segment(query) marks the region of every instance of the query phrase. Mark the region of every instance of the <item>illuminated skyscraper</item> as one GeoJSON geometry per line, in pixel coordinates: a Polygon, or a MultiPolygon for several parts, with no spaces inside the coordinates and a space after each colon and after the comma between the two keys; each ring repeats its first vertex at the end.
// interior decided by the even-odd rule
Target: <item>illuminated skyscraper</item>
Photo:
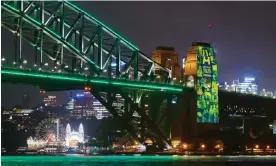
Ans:
{"type": "MultiPolygon", "coordinates": [[[[232,84],[230,85],[225,82],[224,84],[220,85],[220,89],[228,91],[231,91],[241,93],[253,94],[255,95],[259,94],[258,89],[258,85],[256,83],[256,79],[251,77],[245,77],[243,81],[241,82],[238,80],[234,80],[232,84]]],[[[261,93],[262,95],[262,90],[261,93]]]]}
{"type": "Polygon", "coordinates": [[[84,117],[88,118],[94,116],[95,116],[95,112],[93,110],[93,96],[89,93],[91,92],[83,92],[81,93],[77,93],[76,96],[70,98],[69,103],[68,101],[67,109],[70,110],[71,114],[71,116],[78,118],[82,118],[84,117]]]}
{"type": "Polygon", "coordinates": [[[97,119],[101,119],[109,117],[110,115],[109,111],[93,96],[93,109],[95,112],[95,116],[97,119]]]}
{"type": "Polygon", "coordinates": [[[44,96],[43,102],[45,106],[56,106],[57,102],[56,101],[56,96],[46,96],[45,98],[44,96]]]}
{"type": "Polygon", "coordinates": [[[239,82],[237,85],[237,91],[241,93],[256,94],[258,93],[258,87],[256,83],[255,78],[247,77],[246,77],[243,82],[239,82]]]}
{"type": "Polygon", "coordinates": [[[88,119],[94,116],[95,117],[98,119],[100,119],[105,118],[110,116],[110,114],[108,110],[89,92],[81,92],[83,93],[78,93],[73,97],[71,97],[68,103],[67,108],[71,113],[71,116],[76,118],[79,119],[84,118],[88,119]]]}

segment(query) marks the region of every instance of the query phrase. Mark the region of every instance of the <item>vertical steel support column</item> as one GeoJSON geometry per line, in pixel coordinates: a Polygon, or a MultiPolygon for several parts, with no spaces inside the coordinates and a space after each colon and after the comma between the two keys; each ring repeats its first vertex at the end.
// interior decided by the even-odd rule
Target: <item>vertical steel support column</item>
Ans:
{"type": "Polygon", "coordinates": [[[135,56],[134,54],[135,58],[134,56],[134,63],[133,61],[134,68],[133,66],[134,70],[134,79],[137,80],[138,78],[138,51],[135,51],[135,56]]]}
{"type": "MultiPolygon", "coordinates": [[[[108,71],[108,77],[111,78],[112,78],[112,73],[111,75],[112,71],[112,65],[111,67],[112,59],[112,58],[109,58],[108,61],[108,68],[107,73],[108,71]]],[[[111,54],[112,54],[112,53],[111,52],[111,54]]]]}
{"type": "MultiPolygon", "coordinates": [[[[19,22],[19,63],[22,63],[22,19],[20,19],[19,22]]],[[[23,12],[24,8],[23,4],[23,0],[22,0],[19,2],[20,8],[20,12],[24,13],[23,12]]]]}
{"type": "Polygon", "coordinates": [[[111,108],[112,106],[112,95],[110,91],[110,90],[109,88],[107,95],[107,100],[108,108],[111,108]]]}
{"type": "MultiPolygon", "coordinates": [[[[36,67],[37,63],[37,59],[38,61],[37,56],[38,56],[37,51],[37,46],[39,39],[38,41],[39,35],[39,31],[35,30],[34,33],[35,40],[35,44],[34,51],[35,51],[34,56],[34,64],[36,67]]],[[[34,16],[38,21],[39,17],[37,10],[35,10],[34,13],[35,16],[34,16]]]]}
{"type": "Polygon", "coordinates": [[[14,62],[17,63],[17,43],[18,45],[17,38],[17,34],[18,33],[14,34],[14,48],[15,46],[14,53],[14,62]]]}
{"type": "Polygon", "coordinates": [[[34,44],[36,44],[34,48],[34,65],[37,65],[37,43],[39,36],[39,31],[34,31],[34,35],[36,39],[36,43],[34,44]]]}
{"type": "Polygon", "coordinates": [[[103,42],[102,37],[102,30],[103,32],[101,25],[98,29],[98,60],[97,58],[98,62],[98,65],[102,71],[102,66],[103,68],[102,63],[102,43],[103,45],[102,40],[103,42]]]}
{"type": "MultiPolygon", "coordinates": [[[[40,46],[40,66],[44,65],[43,64],[43,29],[41,29],[41,33],[40,46]]],[[[40,4],[41,5],[40,8],[40,17],[42,25],[44,25],[44,1],[41,1],[40,4]]]]}
{"type": "Polygon", "coordinates": [[[121,63],[120,59],[121,55],[120,45],[120,41],[121,40],[117,39],[116,46],[116,77],[117,79],[120,75],[120,67],[121,69],[120,65],[120,61],[121,63]]]}
{"type": "Polygon", "coordinates": [[[127,100],[124,100],[124,114],[128,114],[129,110],[128,104],[127,100]]]}
{"type": "MultiPolygon", "coordinates": [[[[61,9],[62,15],[60,19],[60,33],[63,40],[65,36],[64,37],[65,33],[64,28],[64,4],[65,3],[59,2],[62,3],[61,9]]],[[[63,58],[64,60],[63,53],[63,44],[61,44],[60,49],[60,65],[63,65],[64,61],[63,58]]]]}
{"type": "MultiPolygon", "coordinates": [[[[141,127],[140,140],[144,140],[144,137],[145,133],[144,135],[145,130],[145,126],[143,117],[141,117],[141,119],[140,123],[141,127]]],[[[141,110],[145,111],[146,113],[145,108],[145,95],[143,95],[141,96],[141,100],[140,104],[141,102],[140,106],[141,110]]]]}
{"type": "MultiPolygon", "coordinates": [[[[84,48],[83,38],[84,26],[84,16],[82,13],[80,21],[80,26],[79,41],[79,49],[82,55],[84,51],[84,48]]],[[[80,63],[82,69],[83,67],[83,62],[81,59],[81,65],[80,63]]]]}
{"type": "MultiPolygon", "coordinates": [[[[77,34],[75,30],[74,29],[72,39],[72,43],[76,48],[77,42],[76,44],[77,34]]],[[[76,68],[76,56],[75,55],[71,55],[73,56],[72,59],[72,67],[71,65],[72,68],[73,73],[74,72],[76,68]]]]}
{"type": "MultiPolygon", "coordinates": [[[[93,42],[91,47],[88,49],[90,49],[89,51],[90,57],[90,61],[91,59],[94,63],[95,55],[95,49],[94,42],[93,42]]],[[[93,70],[93,66],[91,63],[90,65],[90,74],[93,74],[92,68],[93,70]]]]}

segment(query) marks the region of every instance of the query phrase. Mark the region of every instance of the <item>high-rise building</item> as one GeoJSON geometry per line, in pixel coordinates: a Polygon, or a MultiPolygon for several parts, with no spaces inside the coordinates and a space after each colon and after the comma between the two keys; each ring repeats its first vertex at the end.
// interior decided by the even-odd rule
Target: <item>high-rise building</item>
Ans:
{"type": "Polygon", "coordinates": [[[243,81],[238,83],[236,89],[237,87],[237,91],[243,93],[253,94],[257,94],[258,90],[258,86],[257,86],[255,78],[247,77],[243,79],[245,80],[243,81]]]}
{"type": "Polygon", "coordinates": [[[45,96],[43,100],[43,102],[45,106],[56,106],[57,105],[56,96],[52,96],[48,95],[50,96],[45,96]]]}
{"type": "Polygon", "coordinates": [[[220,85],[220,89],[222,89],[228,91],[232,91],[242,93],[252,94],[257,95],[258,93],[258,85],[256,83],[256,79],[251,77],[245,77],[243,81],[241,83],[240,80],[234,80],[232,84],[230,85],[226,83],[228,82],[226,82],[222,85],[220,85]]]}
{"type": "MultiPolygon", "coordinates": [[[[158,63],[163,67],[165,67],[171,70],[172,72],[172,76],[173,80],[180,80],[181,76],[181,69],[178,60],[178,54],[174,49],[174,47],[172,47],[158,46],[152,53],[152,60],[158,63]]],[[[155,69],[156,73],[158,74],[159,69],[160,71],[159,67],[156,66],[155,69]]]]}
{"type": "MultiPolygon", "coordinates": [[[[67,108],[70,112],[72,117],[75,117],[79,119],[82,118],[90,118],[94,116],[95,117],[98,119],[100,119],[105,118],[110,116],[110,114],[108,110],[89,92],[84,92],[80,93],[77,93],[76,96],[70,98],[70,99],[67,105],[67,108]]],[[[114,106],[116,106],[116,110],[118,104],[114,103],[114,106]]]]}
{"type": "Polygon", "coordinates": [[[77,93],[76,96],[73,97],[71,96],[69,101],[67,105],[67,109],[70,110],[71,114],[71,116],[78,118],[86,117],[87,118],[94,116],[95,116],[95,111],[93,111],[93,96],[89,93],[91,92],[83,92],[81,93],[77,93]]]}
{"type": "Polygon", "coordinates": [[[110,116],[110,114],[108,110],[93,96],[93,109],[95,112],[95,117],[98,119],[102,119],[110,116]]]}

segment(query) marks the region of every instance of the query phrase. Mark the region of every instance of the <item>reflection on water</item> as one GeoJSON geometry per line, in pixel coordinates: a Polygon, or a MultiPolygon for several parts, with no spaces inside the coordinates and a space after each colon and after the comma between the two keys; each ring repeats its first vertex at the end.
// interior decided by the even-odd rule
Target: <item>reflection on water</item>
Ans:
{"type": "Polygon", "coordinates": [[[276,156],[184,156],[176,156],[178,155],[170,156],[141,156],[137,155],[129,156],[89,156],[73,155],[68,156],[1,156],[1,162],[3,166],[43,166],[41,165],[48,166],[75,166],[73,165],[80,166],[136,166],[142,165],[145,166],[202,166],[200,165],[209,166],[222,166],[226,165],[241,166],[255,166],[259,165],[266,166],[276,166],[276,156]]]}

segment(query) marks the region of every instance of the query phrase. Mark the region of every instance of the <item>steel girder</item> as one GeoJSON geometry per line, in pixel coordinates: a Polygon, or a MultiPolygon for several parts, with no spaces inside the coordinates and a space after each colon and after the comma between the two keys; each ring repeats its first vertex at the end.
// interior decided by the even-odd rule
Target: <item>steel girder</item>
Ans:
{"type": "Polygon", "coordinates": [[[276,101],[273,99],[258,96],[254,96],[245,94],[233,93],[223,91],[219,91],[219,108],[221,113],[223,113],[235,116],[272,116],[276,117],[275,109],[276,107],[276,101]]]}
{"type": "MultiPolygon", "coordinates": [[[[162,67],[139,51],[139,49],[108,27],[93,17],[70,2],[64,1],[2,1],[2,26],[7,28],[19,37],[19,49],[22,49],[22,39],[24,39],[35,48],[39,52],[40,68],[45,64],[47,60],[52,61],[60,66],[58,71],[64,72],[66,71],[90,74],[96,74],[100,76],[107,77],[125,78],[129,79],[138,80],[142,79],[147,80],[149,76],[155,74],[154,67],[159,67],[166,78],[170,76],[171,71],[162,67]],[[88,70],[85,73],[84,69],[88,70]],[[47,58],[43,59],[45,55],[47,58]]],[[[14,62],[22,64],[22,54],[19,50],[19,61],[17,56],[14,62]]],[[[37,65],[38,57],[36,52],[34,57],[35,61],[35,65],[37,65]]]]}
{"type": "MultiPolygon", "coordinates": [[[[158,147],[162,149],[162,148],[166,147],[170,144],[170,140],[163,133],[153,120],[150,119],[145,111],[144,104],[144,99],[145,95],[140,92],[131,93],[130,91],[126,91],[120,88],[115,92],[111,90],[107,87],[104,92],[99,92],[93,91],[91,92],[110,112],[114,118],[120,119],[121,125],[124,126],[128,133],[134,140],[142,143],[145,138],[151,138],[154,144],[158,145],[158,147]],[[118,109],[112,104],[120,102],[115,96],[116,94],[119,94],[126,104],[124,107],[124,111],[119,112],[120,108],[118,109]]],[[[121,142],[126,142],[129,138],[128,139],[121,142]]]]}

